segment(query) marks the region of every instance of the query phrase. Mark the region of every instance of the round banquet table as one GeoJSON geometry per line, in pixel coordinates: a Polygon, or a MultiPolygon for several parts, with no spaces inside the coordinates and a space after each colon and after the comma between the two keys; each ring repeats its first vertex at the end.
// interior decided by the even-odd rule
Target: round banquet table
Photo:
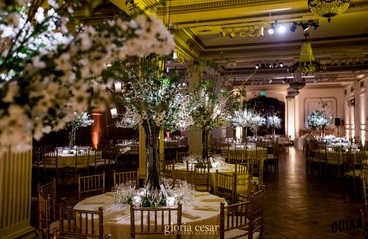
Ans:
{"type": "MultiPolygon", "coordinates": [[[[218,172],[227,174],[231,174],[235,172],[235,164],[230,164],[226,163],[221,166],[214,168],[210,168],[209,186],[214,187],[215,185],[216,170],[218,170],[218,172]]],[[[175,171],[176,170],[180,170],[185,171],[187,170],[187,167],[185,163],[176,163],[174,166],[175,171]]]]}
{"type": "MultiPolygon", "coordinates": [[[[220,205],[220,201],[226,203],[225,199],[219,197],[208,193],[209,192],[195,192],[194,197],[193,208],[187,208],[186,205],[183,205],[181,238],[186,239],[197,239],[195,238],[208,239],[219,238],[220,205]]],[[[95,210],[101,207],[103,208],[104,222],[104,234],[111,234],[111,239],[123,239],[130,238],[130,206],[128,205],[114,204],[114,198],[113,193],[109,192],[106,193],[90,197],[81,201],[74,206],[74,209],[85,210],[95,210]]],[[[177,232],[171,227],[167,226],[167,235],[158,236],[156,235],[146,235],[136,236],[140,239],[154,239],[159,238],[170,239],[175,238],[177,232]]],[[[174,215],[174,220],[176,220],[174,215]]]]}

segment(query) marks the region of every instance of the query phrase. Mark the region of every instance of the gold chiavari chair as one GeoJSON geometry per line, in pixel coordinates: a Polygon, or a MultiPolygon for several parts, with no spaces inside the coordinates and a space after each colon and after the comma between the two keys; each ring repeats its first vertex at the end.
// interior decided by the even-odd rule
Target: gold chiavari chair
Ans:
{"type": "Polygon", "coordinates": [[[82,198],[82,195],[95,195],[98,193],[104,193],[105,191],[105,172],[104,172],[100,174],[88,175],[86,176],[82,176],[78,174],[77,178],[78,186],[78,198],[79,202],[82,198]]]}
{"type": "Polygon", "coordinates": [[[189,152],[188,151],[184,152],[176,151],[175,158],[175,162],[173,163],[183,163],[183,158],[187,157],[189,156],[189,152]]]}
{"type": "Polygon", "coordinates": [[[43,149],[42,156],[42,160],[40,164],[40,168],[43,168],[43,173],[44,178],[48,179],[49,178],[55,178],[57,183],[61,180],[59,180],[61,174],[64,173],[65,166],[59,164],[58,155],[58,150],[56,146],[45,146],[43,149]]]}
{"type": "Polygon", "coordinates": [[[250,231],[249,230],[249,223],[248,214],[249,216],[250,202],[246,201],[227,205],[223,203],[220,204],[220,223],[219,225],[220,239],[231,238],[249,238],[250,231]]]}
{"type": "Polygon", "coordinates": [[[176,180],[180,180],[187,181],[187,170],[180,170],[174,169],[173,172],[173,177],[174,183],[176,180]]]}
{"type": "Polygon", "coordinates": [[[256,154],[250,155],[248,155],[247,166],[249,177],[250,180],[255,182],[260,185],[264,184],[263,183],[263,178],[264,162],[265,158],[257,153],[256,154]]]}
{"type": "Polygon", "coordinates": [[[137,171],[118,172],[117,173],[114,169],[113,174],[113,185],[115,186],[118,184],[125,183],[131,181],[132,181],[135,183],[135,187],[138,188],[139,186],[139,172],[137,171]]]}
{"type": "Polygon", "coordinates": [[[68,208],[62,206],[64,205],[59,205],[59,221],[64,223],[59,223],[59,228],[54,229],[54,239],[62,239],[81,238],[90,239],[94,238],[103,239],[111,238],[111,235],[107,234],[104,234],[104,230],[103,223],[104,219],[102,207],[92,211],[90,210],[81,210],[68,208]]]}
{"type": "Polygon", "coordinates": [[[348,185],[350,185],[350,181],[352,183],[354,192],[355,194],[357,191],[357,183],[359,182],[361,173],[362,173],[362,160],[360,151],[358,151],[350,147],[345,151],[343,151],[341,155],[344,165],[344,177],[348,185]]]}
{"type": "Polygon", "coordinates": [[[236,178],[235,173],[228,174],[226,173],[222,173],[217,170],[216,169],[214,188],[214,194],[218,196],[226,199],[228,203],[234,203],[235,201],[236,195],[235,197],[236,189],[236,178]]]}
{"type": "Polygon", "coordinates": [[[75,162],[74,173],[76,179],[78,174],[87,175],[89,174],[90,154],[90,148],[88,147],[84,148],[77,148],[75,154],[75,162]]]}
{"type": "Polygon", "coordinates": [[[196,191],[210,191],[209,181],[210,179],[210,162],[207,162],[200,167],[197,165],[194,169],[194,174],[192,174],[193,176],[192,183],[194,186],[196,191]]]}
{"type": "Polygon", "coordinates": [[[274,172],[278,172],[279,165],[280,149],[280,145],[274,142],[273,142],[271,147],[271,151],[267,156],[267,158],[265,162],[267,165],[265,166],[266,168],[271,167],[271,168],[274,172]]]}
{"type": "Polygon", "coordinates": [[[107,168],[108,163],[108,159],[104,157],[103,157],[102,153],[96,150],[90,152],[89,163],[89,167],[93,169],[94,174],[97,174],[98,171],[102,169],[102,171],[105,171],[107,168]]]}
{"type": "Polygon", "coordinates": [[[170,159],[166,159],[162,161],[162,167],[161,172],[160,170],[161,176],[162,176],[170,178],[174,177],[173,176],[173,171],[175,168],[175,160],[170,159]]]}
{"type": "Polygon", "coordinates": [[[325,165],[326,174],[330,174],[334,175],[334,174],[338,177],[342,177],[344,170],[344,164],[341,153],[342,151],[341,147],[339,146],[337,147],[327,148],[326,153],[326,167],[325,165]]]}
{"type": "Polygon", "coordinates": [[[56,203],[57,196],[56,195],[56,180],[55,177],[52,181],[43,185],[39,184],[38,187],[38,236],[40,239],[45,238],[50,238],[53,234],[53,228],[57,226],[58,223],[56,203]]]}
{"type": "MultiPolygon", "coordinates": [[[[131,222],[130,226],[131,230],[131,234],[130,238],[134,239],[139,237],[139,239],[141,235],[151,235],[156,237],[154,238],[164,238],[168,225],[170,226],[175,225],[175,227],[180,228],[182,224],[182,207],[179,203],[177,207],[162,207],[158,208],[150,207],[141,207],[137,208],[131,205],[130,210],[130,216],[131,222]]],[[[180,239],[182,237],[179,231],[176,235],[176,239],[180,239]]]]}
{"type": "Polygon", "coordinates": [[[220,239],[231,238],[264,238],[264,203],[265,189],[263,185],[259,190],[250,195],[246,200],[232,204],[226,206],[224,203],[220,203],[220,222],[219,226],[220,230],[220,239]]]}

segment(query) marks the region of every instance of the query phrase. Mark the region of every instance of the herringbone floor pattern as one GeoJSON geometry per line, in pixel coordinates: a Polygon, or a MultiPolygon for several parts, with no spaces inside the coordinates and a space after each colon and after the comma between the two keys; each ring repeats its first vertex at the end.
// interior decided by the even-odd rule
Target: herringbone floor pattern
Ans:
{"type": "Polygon", "coordinates": [[[311,176],[307,175],[305,160],[303,152],[290,147],[289,152],[285,152],[280,159],[279,164],[279,170],[278,174],[272,173],[268,173],[265,180],[266,188],[265,230],[267,239],[319,239],[336,238],[343,239],[363,238],[360,214],[360,197],[358,193],[354,194],[351,185],[342,178],[311,176]]]}

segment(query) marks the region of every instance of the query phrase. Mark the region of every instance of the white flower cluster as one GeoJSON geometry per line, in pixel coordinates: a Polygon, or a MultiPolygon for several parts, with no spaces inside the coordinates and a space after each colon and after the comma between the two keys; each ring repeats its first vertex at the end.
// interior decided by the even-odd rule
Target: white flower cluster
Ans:
{"type": "Polygon", "coordinates": [[[248,128],[249,127],[252,125],[252,120],[256,113],[253,110],[245,109],[241,111],[235,111],[231,117],[230,120],[230,122],[233,126],[238,127],[248,128]]]}
{"type": "Polygon", "coordinates": [[[238,127],[248,128],[253,131],[252,132],[256,133],[260,127],[266,124],[266,119],[260,114],[251,109],[245,109],[241,111],[235,111],[231,117],[230,122],[233,126],[238,127]]]}
{"type": "Polygon", "coordinates": [[[321,129],[328,126],[330,123],[329,116],[324,112],[319,110],[315,110],[317,111],[314,111],[309,115],[307,120],[308,126],[312,128],[316,128],[321,129]]]}
{"type": "Polygon", "coordinates": [[[268,116],[266,122],[267,126],[273,128],[280,128],[281,126],[281,119],[276,115],[271,115],[273,116],[268,116]]]}
{"type": "Polygon", "coordinates": [[[68,5],[57,6],[56,1],[49,0],[50,10],[46,11],[39,7],[33,16],[28,15],[33,6],[24,7],[18,12],[6,12],[0,3],[0,17],[5,20],[0,21],[0,96],[1,100],[0,107],[0,153],[4,152],[11,145],[17,145],[16,150],[26,150],[30,149],[32,137],[39,139],[46,133],[64,128],[65,124],[73,119],[74,111],[82,111],[92,102],[92,107],[102,107],[100,103],[108,98],[103,85],[98,78],[106,64],[117,58],[123,58],[129,55],[137,55],[141,56],[154,52],[161,54],[170,54],[174,48],[174,42],[173,37],[161,21],[154,18],[141,15],[127,22],[121,19],[111,20],[101,27],[85,26],[80,27],[77,34],[67,32],[68,18],[57,14],[61,10],[68,11],[68,14],[73,14],[72,8],[68,5]]]}

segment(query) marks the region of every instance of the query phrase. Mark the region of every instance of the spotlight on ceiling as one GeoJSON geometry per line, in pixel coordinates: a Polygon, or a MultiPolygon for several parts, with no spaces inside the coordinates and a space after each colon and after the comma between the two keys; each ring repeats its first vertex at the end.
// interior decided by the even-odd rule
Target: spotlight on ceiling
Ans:
{"type": "Polygon", "coordinates": [[[295,22],[293,22],[290,28],[291,33],[292,32],[295,32],[298,26],[299,25],[295,22]]]}
{"type": "Polygon", "coordinates": [[[310,26],[311,28],[315,30],[319,27],[318,23],[314,22],[312,22],[310,26]]]}
{"type": "Polygon", "coordinates": [[[258,69],[259,69],[259,64],[256,64],[255,68],[258,69]]]}
{"type": "Polygon", "coordinates": [[[279,67],[283,67],[284,66],[283,63],[279,63],[279,67]]]}
{"type": "Polygon", "coordinates": [[[271,23],[270,28],[268,30],[268,34],[272,35],[273,33],[274,35],[275,29],[275,24],[273,23],[271,23]]]}
{"type": "Polygon", "coordinates": [[[309,25],[305,23],[301,23],[301,25],[303,29],[304,32],[308,31],[309,27],[309,25]]]}
{"type": "Polygon", "coordinates": [[[286,29],[285,25],[278,25],[277,30],[277,32],[282,34],[283,33],[287,30],[286,29]]]}

